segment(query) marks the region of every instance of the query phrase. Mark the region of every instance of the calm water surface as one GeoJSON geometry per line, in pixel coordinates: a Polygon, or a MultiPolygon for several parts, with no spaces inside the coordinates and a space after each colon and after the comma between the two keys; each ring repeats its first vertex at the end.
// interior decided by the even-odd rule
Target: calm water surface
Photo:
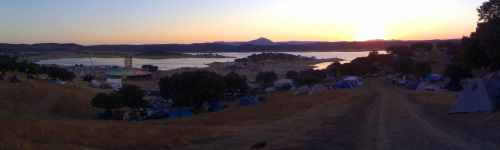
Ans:
{"type": "MultiPolygon", "coordinates": [[[[207,63],[208,64],[215,62],[231,62],[239,58],[243,58],[249,56],[253,54],[257,54],[260,52],[225,52],[221,53],[216,53],[220,55],[233,57],[235,58],[187,58],[165,59],[143,59],[135,58],[133,59],[134,67],[140,68],[143,65],[149,64],[152,65],[159,66],[160,70],[168,70],[186,67],[194,67],[198,68],[207,67],[207,63]]],[[[104,65],[111,66],[124,66],[124,58],[65,58],[61,59],[42,60],[36,63],[41,64],[52,64],[64,66],[72,66],[77,64],[90,65],[96,65],[100,66],[104,65]]],[[[348,62],[358,57],[363,57],[367,56],[370,52],[285,52],[285,53],[304,56],[311,57],[315,57],[320,59],[335,58],[340,58],[345,60],[348,62]]],[[[379,53],[387,53],[384,51],[379,51],[379,53]]],[[[325,64],[321,65],[324,66],[325,64]]]]}

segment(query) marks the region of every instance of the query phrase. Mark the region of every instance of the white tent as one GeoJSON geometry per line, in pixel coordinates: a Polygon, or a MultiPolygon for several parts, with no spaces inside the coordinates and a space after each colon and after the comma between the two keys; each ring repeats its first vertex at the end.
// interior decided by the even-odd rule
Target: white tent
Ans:
{"type": "Polygon", "coordinates": [[[419,83],[416,90],[421,91],[439,91],[441,89],[439,85],[436,83],[434,83],[423,81],[419,83]]]}
{"type": "Polygon", "coordinates": [[[110,85],[111,86],[114,91],[115,89],[115,91],[120,89],[121,87],[122,89],[122,79],[117,79],[107,78],[106,81],[106,83],[110,85]]]}
{"type": "Polygon", "coordinates": [[[293,88],[294,86],[294,82],[292,80],[288,79],[283,79],[279,80],[275,82],[274,83],[274,87],[278,89],[285,88],[293,88]]]}
{"type": "Polygon", "coordinates": [[[307,86],[302,86],[300,87],[296,89],[295,89],[294,93],[295,95],[299,95],[308,94],[310,90],[311,89],[307,86]]]}
{"type": "Polygon", "coordinates": [[[458,113],[479,112],[492,112],[496,109],[494,103],[488,94],[486,87],[482,79],[472,79],[467,82],[455,103],[451,107],[449,111],[449,113],[458,113]]]}
{"type": "Polygon", "coordinates": [[[354,86],[362,86],[363,84],[363,82],[360,77],[354,76],[348,76],[344,78],[343,81],[346,82],[347,82],[354,86]]]}
{"type": "Polygon", "coordinates": [[[325,86],[321,84],[318,84],[314,85],[311,89],[310,87],[309,94],[310,95],[318,93],[324,92],[328,90],[328,87],[325,86]]]}

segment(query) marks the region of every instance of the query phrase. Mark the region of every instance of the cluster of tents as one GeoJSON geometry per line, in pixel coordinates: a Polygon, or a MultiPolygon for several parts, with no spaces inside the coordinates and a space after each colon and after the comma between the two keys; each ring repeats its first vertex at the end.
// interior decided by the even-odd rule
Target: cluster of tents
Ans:
{"type": "MultiPolygon", "coordinates": [[[[148,102],[148,106],[140,110],[131,110],[124,113],[121,119],[131,121],[138,121],[150,119],[155,119],[168,118],[172,119],[190,117],[194,115],[193,110],[194,112],[194,107],[175,107],[172,101],[161,98],[161,96],[154,94],[150,94],[154,92],[148,92],[146,98],[148,102]]],[[[216,100],[207,103],[203,105],[204,109],[210,112],[219,112],[224,110],[227,106],[220,101],[216,100]]],[[[259,98],[256,96],[243,96],[238,99],[239,106],[251,106],[259,104],[259,98]]]]}
{"type": "Polygon", "coordinates": [[[429,74],[424,77],[419,79],[418,79],[414,77],[412,78],[413,77],[402,76],[401,78],[393,79],[392,83],[406,88],[411,90],[424,91],[439,91],[443,86],[445,84],[443,76],[439,74],[429,74]]]}

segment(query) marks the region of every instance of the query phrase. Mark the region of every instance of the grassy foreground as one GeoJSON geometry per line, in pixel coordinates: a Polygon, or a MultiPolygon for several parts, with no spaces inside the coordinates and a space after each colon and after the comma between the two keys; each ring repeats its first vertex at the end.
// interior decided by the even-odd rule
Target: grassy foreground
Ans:
{"type": "Polygon", "coordinates": [[[89,89],[76,87],[69,85],[64,86],[51,84],[41,81],[36,81],[13,84],[0,81],[0,95],[2,128],[0,128],[0,149],[126,149],[164,149],[203,142],[211,141],[237,134],[240,130],[244,130],[250,127],[269,123],[289,117],[326,103],[349,103],[354,94],[349,91],[337,91],[308,95],[296,96],[289,92],[275,93],[269,96],[266,101],[256,106],[248,107],[239,107],[236,103],[223,112],[202,114],[191,118],[172,120],[165,119],[140,122],[110,121],[95,120],[91,118],[95,110],[89,106],[90,99],[97,93],[89,89]]]}

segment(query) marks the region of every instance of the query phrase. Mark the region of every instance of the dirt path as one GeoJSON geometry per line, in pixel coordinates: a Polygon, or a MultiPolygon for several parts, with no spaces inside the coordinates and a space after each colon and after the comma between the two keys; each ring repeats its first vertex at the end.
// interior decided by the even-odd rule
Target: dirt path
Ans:
{"type": "Polygon", "coordinates": [[[358,149],[378,149],[382,150],[391,149],[412,149],[419,150],[424,149],[428,150],[437,149],[435,150],[451,149],[455,150],[460,149],[468,150],[473,149],[486,149],[493,146],[489,143],[478,141],[464,134],[457,130],[439,128],[440,124],[432,121],[431,116],[428,117],[419,112],[418,107],[409,101],[402,92],[389,86],[383,86],[375,89],[380,95],[372,106],[362,129],[364,132],[361,146],[360,144],[358,149]]]}
{"type": "Polygon", "coordinates": [[[419,150],[474,150],[499,149],[497,145],[491,142],[480,140],[463,132],[463,129],[459,129],[448,126],[434,117],[421,111],[422,107],[408,100],[407,95],[398,89],[384,83],[379,80],[369,81],[363,89],[359,91],[359,95],[352,103],[343,105],[324,105],[286,119],[256,127],[249,128],[244,132],[236,136],[204,144],[185,147],[187,149],[249,149],[256,143],[263,142],[267,144],[261,149],[310,149],[314,150],[347,149],[358,149],[362,150],[371,149],[388,150],[392,149],[419,150]]]}

